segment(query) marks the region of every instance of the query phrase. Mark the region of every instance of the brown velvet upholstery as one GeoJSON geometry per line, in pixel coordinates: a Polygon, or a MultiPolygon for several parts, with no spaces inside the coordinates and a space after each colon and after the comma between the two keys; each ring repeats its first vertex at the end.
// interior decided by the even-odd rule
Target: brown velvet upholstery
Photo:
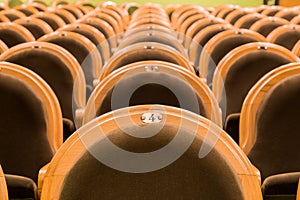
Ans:
{"type": "Polygon", "coordinates": [[[62,110],[64,117],[73,120],[72,107],[72,101],[73,83],[74,81],[71,73],[65,63],[61,59],[61,58],[41,48],[31,48],[19,53],[11,55],[5,59],[6,61],[18,64],[26,67],[27,68],[32,70],[38,74],[48,83],[55,93],[59,100],[62,110]]]}
{"type": "MultiPolygon", "coordinates": [[[[290,63],[291,61],[283,56],[276,54],[272,52],[264,51],[256,51],[240,57],[239,57],[230,68],[228,72],[224,81],[224,85],[226,93],[226,100],[227,105],[226,108],[226,116],[233,113],[239,113],[244,99],[251,88],[263,75],[275,68],[284,64],[290,63]]],[[[223,98],[221,104],[225,103],[225,98],[223,98]]]]}
{"type": "MultiPolygon", "coordinates": [[[[75,199],[134,199],[204,199],[240,200],[244,199],[241,189],[237,182],[237,178],[235,174],[219,152],[212,150],[205,158],[199,159],[198,154],[200,148],[202,144],[202,139],[198,137],[180,158],[170,165],[162,169],[146,173],[129,173],[118,171],[107,166],[98,161],[87,151],[81,157],[72,168],[65,178],[61,192],[60,199],[68,200],[75,199]]],[[[165,125],[159,133],[152,137],[141,139],[129,136],[120,130],[107,133],[108,138],[116,145],[125,150],[138,153],[155,151],[163,147],[173,139],[178,131],[178,127],[169,126],[165,125]]],[[[109,156],[113,155],[112,149],[104,147],[102,139],[91,147],[94,152],[97,151],[109,156]]],[[[139,128],[130,127],[124,127],[125,131],[129,130],[138,134],[139,128]]],[[[148,124],[145,132],[155,129],[156,124],[148,124]]],[[[185,128],[181,130],[184,135],[191,135],[190,130],[185,128]]],[[[180,141],[174,149],[181,145],[180,141]]]]}
{"type": "Polygon", "coordinates": [[[299,147],[300,143],[299,128],[299,122],[300,110],[298,109],[300,104],[300,75],[294,75],[279,82],[267,93],[262,102],[256,115],[257,122],[256,127],[257,134],[255,143],[248,155],[253,164],[259,168],[263,179],[270,176],[281,173],[300,171],[300,160],[299,147]]]}
{"type": "Polygon", "coordinates": [[[198,105],[195,105],[194,99],[186,94],[192,94],[196,95],[192,88],[186,82],[171,75],[164,73],[146,73],[140,73],[130,76],[126,76],[112,89],[107,93],[104,100],[102,104],[97,110],[96,116],[106,113],[110,111],[129,106],[149,104],[157,104],[173,106],[178,107],[194,112],[203,116],[208,117],[205,111],[204,105],[201,101],[199,97],[196,97],[198,101],[198,105]],[[130,89],[135,87],[141,85],[133,93],[130,98],[128,106],[124,101],[123,98],[130,89]],[[171,85],[177,90],[175,95],[172,90],[168,89],[166,86],[159,84],[159,80],[164,80],[166,85],[171,85]],[[112,95],[114,95],[114,101],[113,106],[118,106],[116,107],[112,107],[112,95]],[[117,87],[118,94],[113,93],[117,87]],[[181,105],[180,102],[180,98],[181,100],[181,105]],[[184,101],[184,105],[182,105],[184,101]]]}
{"type": "Polygon", "coordinates": [[[1,111],[0,120],[0,162],[5,173],[19,175],[27,177],[37,182],[37,178],[39,169],[50,161],[54,153],[52,152],[47,135],[47,121],[45,113],[45,108],[41,101],[39,96],[36,95],[32,88],[30,88],[21,81],[10,75],[0,74],[1,111]]]}

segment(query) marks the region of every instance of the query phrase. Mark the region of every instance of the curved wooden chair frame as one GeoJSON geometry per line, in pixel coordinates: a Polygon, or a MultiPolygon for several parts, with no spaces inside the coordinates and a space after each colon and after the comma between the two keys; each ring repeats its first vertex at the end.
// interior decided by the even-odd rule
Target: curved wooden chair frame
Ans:
{"type": "Polygon", "coordinates": [[[146,105],[144,106],[137,106],[129,108],[121,109],[115,112],[106,114],[94,120],[73,134],[55,156],[49,166],[45,176],[41,200],[42,199],[59,199],[61,190],[63,186],[65,179],[72,168],[84,153],[88,151],[86,146],[83,141],[82,136],[90,140],[92,145],[98,141],[98,139],[94,138],[93,131],[100,128],[105,134],[118,129],[117,120],[123,119],[133,121],[135,126],[142,126],[143,123],[140,117],[145,113],[155,111],[164,115],[164,125],[178,127],[178,123],[183,121],[187,123],[180,123],[191,131],[195,131],[197,138],[201,138],[204,139],[209,134],[215,135],[217,137],[215,146],[213,147],[215,151],[220,152],[224,157],[225,162],[228,162],[238,177],[239,184],[246,200],[262,200],[262,197],[259,180],[259,173],[253,166],[245,155],[226,133],[220,128],[201,116],[193,114],[177,108],[165,106],[160,106],[146,105]],[[193,128],[196,130],[191,130],[193,128]]]}
{"type": "Polygon", "coordinates": [[[5,200],[9,200],[8,196],[8,192],[6,183],[5,176],[1,167],[1,164],[0,166],[0,199],[5,200]]]}
{"type": "Polygon", "coordinates": [[[185,68],[194,73],[195,72],[193,66],[189,63],[188,59],[179,54],[177,50],[173,49],[173,48],[163,44],[154,42],[139,42],[141,43],[134,44],[127,47],[115,53],[107,62],[104,66],[101,74],[100,79],[101,80],[113,71],[115,70],[115,67],[117,63],[118,63],[128,55],[143,51],[145,52],[148,51],[158,52],[161,54],[167,55],[173,58],[177,61],[177,64],[185,68]]]}
{"type": "Polygon", "coordinates": [[[110,74],[97,85],[94,91],[88,101],[83,119],[83,125],[94,118],[95,118],[95,114],[94,110],[97,110],[102,103],[105,95],[111,89],[126,75],[145,71],[145,67],[150,66],[154,66],[158,68],[160,72],[164,72],[168,74],[172,74],[188,83],[194,90],[197,96],[201,99],[205,106],[206,112],[209,117],[209,119],[220,126],[222,126],[221,112],[217,103],[215,99],[210,90],[202,80],[196,77],[196,75],[182,67],[175,64],[170,63],[161,61],[142,61],[140,62],[136,62],[125,66],[115,71],[110,74]]]}

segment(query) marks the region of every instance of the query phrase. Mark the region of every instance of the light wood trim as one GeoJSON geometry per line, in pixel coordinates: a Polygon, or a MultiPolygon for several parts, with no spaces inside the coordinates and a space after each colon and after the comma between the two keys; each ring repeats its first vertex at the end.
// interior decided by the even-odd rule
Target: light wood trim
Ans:
{"type": "Polygon", "coordinates": [[[125,31],[130,22],[130,17],[126,9],[122,7],[121,6],[123,5],[118,6],[114,5],[103,5],[102,7],[98,7],[94,10],[100,10],[104,9],[104,10],[108,9],[112,10],[117,13],[118,13],[119,16],[121,16],[123,22],[124,28],[125,31]]]}
{"type": "MultiPolygon", "coordinates": [[[[233,29],[233,26],[229,24],[213,24],[215,25],[211,25],[201,30],[194,36],[193,40],[190,45],[189,48],[189,58],[192,63],[195,63],[197,54],[197,50],[199,46],[199,41],[200,41],[208,34],[215,31],[219,30],[223,31],[233,29]]],[[[201,46],[202,49],[205,46],[201,46]]],[[[196,66],[194,67],[199,67],[197,66],[196,66]]]]}
{"type": "Polygon", "coordinates": [[[62,5],[57,5],[56,9],[57,8],[61,8],[66,10],[72,13],[73,16],[75,14],[76,15],[75,18],[78,19],[79,19],[84,16],[80,9],[75,6],[76,5],[70,4],[60,4],[62,5]]]}
{"type": "Polygon", "coordinates": [[[267,37],[267,41],[273,43],[275,42],[277,38],[286,32],[294,31],[296,32],[300,32],[300,25],[290,24],[286,25],[284,25],[277,28],[272,31],[267,37]]]}
{"type": "Polygon", "coordinates": [[[214,15],[218,18],[226,19],[224,17],[231,12],[235,11],[234,10],[240,9],[242,8],[238,5],[229,5],[227,6],[222,8],[217,14],[218,15],[214,15]]]}
{"type": "Polygon", "coordinates": [[[179,7],[178,5],[174,11],[173,11],[171,19],[172,26],[176,28],[180,25],[177,24],[177,21],[182,14],[188,11],[196,8],[198,6],[192,5],[179,5],[179,7]]]}
{"type": "Polygon", "coordinates": [[[241,17],[255,12],[254,8],[240,8],[236,9],[232,11],[229,13],[228,14],[225,18],[224,20],[228,22],[228,23],[232,23],[232,20],[238,16],[242,16],[241,17]]]}
{"type": "Polygon", "coordinates": [[[245,196],[245,200],[262,200],[262,196],[260,186],[259,176],[256,170],[245,155],[236,144],[222,129],[201,116],[174,107],[162,106],[146,105],[122,109],[112,113],[105,114],[89,123],[80,129],[67,140],[60,150],[56,154],[50,164],[46,174],[41,198],[42,200],[55,199],[59,199],[60,194],[65,178],[74,165],[87,150],[87,144],[84,144],[81,137],[89,138],[92,143],[97,142],[92,130],[96,128],[103,130],[104,135],[109,132],[118,129],[117,120],[120,119],[129,118],[135,122],[135,125],[142,125],[140,118],[142,114],[150,110],[163,111],[164,119],[164,124],[176,127],[180,124],[193,131],[196,131],[197,138],[205,138],[209,134],[216,135],[216,144],[214,145],[214,149],[222,154],[233,170],[239,178],[240,184],[245,196]]]}
{"type": "Polygon", "coordinates": [[[47,5],[40,2],[30,0],[26,2],[28,3],[27,4],[32,6],[36,8],[40,11],[44,11],[49,7],[45,6],[47,5]]]}
{"type": "MultiPolygon", "coordinates": [[[[257,41],[258,42],[266,42],[266,41],[265,37],[258,33],[250,30],[244,29],[231,29],[222,32],[218,34],[213,37],[206,43],[201,52],[199,59],[199,72],[203,77],[207,77],[209,68],[209,62],[211,59],[211,53],[215,50],[217,45],[225,39],[230,37],[234,37],[240,35],[244,37],[250,38],[257,41]]],[[[220,64],[221,60],[219,63],[220,64]]]]}
{"type": "Polygon", "coordinates": [[[208,16],[209,14],[204,8],[199,6],[196,6],[182,13],[175,22],[172,23],[173,29],[176,30],[180,30],[181,24],[182,26],[184,22],[191,17],[198,14],[203,14],[208,16]]]}
{"type": "Polygon", "coordinates": [[[300,39],[294,46],[292,50],[292,54],[293,53],[298,57],[300,57],[300,39]]]}
{"type": "Polygon", "coordinates": [[[300,73],[300,63],[293,63],[285,65],[275,69],[268,73],[263,77],[252,87],[244,101],[241,112],[240,123],[240,140],[239,144],[242,149],[246,154],[249,153],[255,143],[257,134],[255,126],[256,126],[256,114],[263,100],[266,95],[272,88],[275,85],[282,80],[286,78],[300,73]]]}
{"type": "MultiPolygon", "coordinates": [[[[32,35],[30,31],[21,25],[17,24],[13,22],[4,22],[0,23],[0,29],[8,29],[17,33],[22,36],[25,41],[28,42],[35,41],[35,39],[33,35],[32,35]]],[[[26,17],[25,15],[24,19],[26,17]]]]}
{"type": "Polygon", "coordinates": [[[37,41],[42,42],[52,42],[50,41],[59,38],[71,38],[79,42],[87,48],[91,57],[93,65],[92,68],[92,74],[94,79],[98,78],[100,76],[102,68],[102,60],[97,48],[89,39],[82,35],[78,33],[67,31],[59,31],[59,30],[54,32],[43,36],[38,39],[37,41]]]}
{"type": "Polygon", "coordinates": [[[290,23],[290,22],[282,18],[276,17],[265,17],[261,19],[260,19],[250,26],[249,30],[258,31],[262,26],[270,24],[287,25],[290,23]]]}
{"type": "Polygon", "coordinates": [[[46,110],[45,114],[47,123],[47,133],[50,145],[54,154],[62,144],[63,138],[62,115],[59,103],[56,96],[52,90],[45,81],[36,74],[30,70],[24,67],[14,64],[6,62],[0,62],[0,73],[2,73],[16,77],[21,80],[25,81],[38,95],[41,99],[46,110]]]}
{"type": "Polygon", "coordinates": [[[225,56],[223,58],[219,63],[216,69],[213,79],[212,88],[213,92],[215,95],[218,102],[220,101],[222,97],[222,93],[224,89],[224,81],[226,78],[227,73],[230,69],[230,68],[236,60],[252,52],[259,51],[267,51],[272,52],[285,58],[290,60],[290,62],[297,62],[300,60],[294,54],[287,49],[278,45],[266,42],[253,42],[255,43],[251,43],[243,45],[234,49],[229,53],[225,56]]]}
{"type": "Polygon", "coordinates": [[[156,24],[164,27],[167,28],[171,29],[171,23],[166,20],[164,20],[156,18],[152,17],[154,18],[148,17],[150,18],[143,18],[138,20],[132,21],[131,22],[129,26],[127,27],[130,29],[136,28],[140,26],[140,25],[149,24],[156,24]]]}
{"type": "Polygon", "coordinates": [[[184,57],[177,52],[177,50],[173,49],[173,48],[163,44],[154,42],[142,42],[140,43],[134,44],[127,47],[115,53],[105,65],[101,74],[100,79],[101,80],[111,73],[114,69],[115,64],[125,57],[129,54],[142,51],[156,51],[161,53],[162,54],[168,55],[172,57],[177,61],[179,65],[191,71],[191,72],[195,72],[193,66],[189,63],[188,59],[184,57]],[[149,48],[145,49],[145,47],[149,47],[148,46],[152,48],[149,48]]]}
{"type": "Polygon", "coordinates": [[[28,11],[33,14],[39,12],[38,9],[33,6],[29,4],[22,4],[15,6],[13,9],[17,10],[25,14],[26,15],[23,11],[24,10],[28,11]]]}
{"type": "Polygon", "coordinates": [[[0,21],[3,22],[10,22],[10,19],[2,13],[0,13],[0,21]]]}
{"type": "Polygon", "coordinates": [[[224,11],[222,10],[228,11],[226,10],[230,10],[234,8],[240,8],[239,6],[231,4],[225,4],[223,5],[222,5],[214,7],[214,9],[212,13],[213,16],[218,16],[220,12],[224,11]]]}
{"type": "Polygon", "coordinates": [[[127,25],[124,23],[129,23],[126,20],[126,14],[125,16],[124,12],[120,12],[120,10],[116,9],[118,7],[109,6],[111,7],[104,7],[100,9],[99,8],[94,10],[94,13],[104,13],[109,15],[113,17],[117,22],[117,23],[119,26],[121,30],[121,32],[124,32],[126,29],[127,25]]]}
{"type": "Polygon", "coordinates": [[[271,16],[270,12],[271,13],[275,12],[276,13],[283,9],[284,9],[284,7],[277,5],[273,5],[269,6],[271,5],[266,5],[262,11],[261,10],[261,14],[262,14],[266,16],[271,16]]]}
{"type": "Polygon", "coordinates": [[[289,22],[296,25],[300,25],[300,15],[298,15],[293,18],[291,18],[293,19],[289,22]]]}
{"type": "Polygon", "coordinates": [[[79,108],[83,108],[85,107],[86,95],[85,80],[83,72],[78,62],[77,61],[68,51],[61,47],[57,45],[46,42],[40,42],[34,41],[36,42],[24,43],[20,44],[13,47],[6,51],[2,54],[0,56],[0,61],[4,61],[10,57],[11,56],[22,52],[33,48],[39,48],[51,53],[57,57],[59,57],[68,67],[70,71],[73,76],[74,80],[73,94],[73,98],[75,105],[79,108]]]}
{"type": "Polygon", "coordinates": [[[297,199],[295,200],[300,200],[300,180],[299,178],[298,184],[297,197],[297,199]]]}
{"type": "Polygon", "coordinates": [[[7,187],[5,177],[1,167],[1,164],[0,167],[0,199],[3,200],[9,200],[8,195],[7,187]]]}
{"type": "Polygon", "coordinates": [[[160,72],[163,72],[167,74],[173,75],[187,82],[194,90],[196,94],[202,101],[205,106],[207,114],[211,120],[220,126],[222,126],[221,112],[217,102],[210,90],[204,82],[199,79],[196,75],[182,67],[171,63],[160,61],[142,61],[140,62],[136,62],[128,65],[116,70],[109,75],[98,84],[90,97],[88,101],[83,119],[83,125],[94,118],[95,118],[95,110],[100,107],[103,101],[105,96],[109,90],[113,88],[122,78],[122,77],[132,73],[137,73],[145,71],[145,67],[150,65],[158,67],[160,72]]]}
{"type": "MultiPolygon", "coordinates": [[[[278,17],[283,18],[285,15],[290,14],[294,14],[294,16],[296,16],[300,14],[299,10],[295,8],[296,9],[290,8],[285,8],[281,10],[274,15],[274,17],[278,17]]],[[[299,3],[298,5],[300,5],[300,0],[299,3]]]]}

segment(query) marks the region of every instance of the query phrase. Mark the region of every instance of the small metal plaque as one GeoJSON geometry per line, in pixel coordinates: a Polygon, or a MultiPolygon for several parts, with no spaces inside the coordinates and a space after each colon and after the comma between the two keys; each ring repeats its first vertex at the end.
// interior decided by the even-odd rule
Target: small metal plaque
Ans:
{"type": "Polygon", "coordinates": [[[160,113],[150,112],[149,113],[145,113],[141,116],[141,120],[145,123],[158,123],[162,121],[163,117],[164,116],[160,113]]]}
{"type": "Polygon", "coordinates": [[[157,72],[159,69],[159,67],[155,65],[146,65],[145,67],[145,71],[148,72],[157,72]]]}

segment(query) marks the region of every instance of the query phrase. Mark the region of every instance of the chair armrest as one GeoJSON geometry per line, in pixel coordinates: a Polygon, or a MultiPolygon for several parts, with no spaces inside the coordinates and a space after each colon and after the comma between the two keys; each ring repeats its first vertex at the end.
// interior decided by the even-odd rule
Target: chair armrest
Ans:
{"type": "Polygon", "coordinates": [[[8,194],[10,199],[30,199],[37,200],[38,198],[37,187],[35,182],[31,179],[26,177],[15,175],[5,174],[5,177],[8,190],[8,194]]]}
{"type": "Polygon", "coordinates": [[[300,177],[300,172],[294,172],[292,173],[287,173],[275,175],[269,177],[265,179],[263,183],[262,188],[263,195],[268,197],[273,196],[279,195],[282,196],[292,196],[296,197],[299,179],[300,177]]]}
{"type": "Polygon", "coordinates": [[[239,144],[239,125],[240,117],[240,113],[235,113],[228,115],[226,118],[224,126],[224,130],[230,135],[237,144],[239,144]]]}
{"type": "Polygon", "coordinates": [[[41,194],[44,181],[45,175],[48,169],[49,163],[48,163],[39,170],[38,183],[38,195],[40,198],[41,194]]]}

